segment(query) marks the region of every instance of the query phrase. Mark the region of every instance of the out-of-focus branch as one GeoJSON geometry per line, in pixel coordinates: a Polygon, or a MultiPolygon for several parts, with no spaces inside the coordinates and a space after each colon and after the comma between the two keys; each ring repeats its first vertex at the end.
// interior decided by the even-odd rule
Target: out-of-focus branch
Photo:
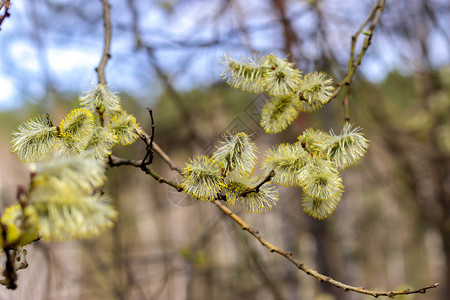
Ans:
{"type": "Polygon", "coordinates": [[[10,17],[9,9],[10,7],[10,0],[4,0],[0,1],[0,10],[4,8],[2,7],[5,7],[5,10],[3,15],[0,15],[0,29],[1,31],[1,26],[4,20],[8,17],[10,17]]]}
{"type": "Polygon", "coordinates": [[[112,31],[111,20],[111,14],[110,12],[111,6],[107,0],[101,0],[103,8],[104,33],[104,47],[100,63],[96,70],[98,77],[98,83],[105,85],[107,84],[105,74],[105,68],[107,63],[111,56],[110,52],[111,42],[112,31]]]}
{"type": "Polygon", "coordinates": [[[176,106],[179,110],[184,120],[184,124],[189,128],[190,140],[195,140],[200,142],[204,142],[202,138],[198,133],[195,127],[195,123],[190,113],[188,108],[183,101],[182,97],[178,93],[174,87],[169,77],[163,69],[160,64],[154,53],[154,48],[143,40],[141,32],[138,25],[139,23],[139,16],[135,1],[133,0],[128,0],[127,2],[132,15],[132,26],[135,40],[136,50],[144,50],[150,62],[160,79],[162,80],[168,94],[171,95],[171,99],[175,101],[176,106]]]}
{"type": "Polygon", "coordinates": [[[286,5],[286,0],[272,0],[273,5],[278,11],[280,16],[281,22],[283,28],[284,44],[284,50],[288,56],[290,61],[297,61],[296,57],[294,57],[293,49],[293,45],[298,39],[296,34],[292,27],[291,22],[287,16],[286,5]]]}

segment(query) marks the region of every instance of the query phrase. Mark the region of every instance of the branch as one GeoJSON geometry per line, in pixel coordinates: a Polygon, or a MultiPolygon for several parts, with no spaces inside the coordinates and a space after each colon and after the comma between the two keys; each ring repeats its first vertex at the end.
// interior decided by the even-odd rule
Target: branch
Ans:
{"type": "Polygon", "coordinates": [[[10,17],[9,9],[10,7],[10,0],[4,0],[0,2],[0,11],[4,6],[5,8],[5,10],[3,15],[0,15],[0,29],[1,31],[1,26],[4,20],[8,17],[10,17]]]}
{"type": "Polygon", "coordinates": [[[97,73],[98,77],[98,83],[105,85],[107,84],[105,74],[105,68],[108,61],[111,57],[110,51],[112,31],[110,10],[111,6],[107,0],[101,0],[103,5],[103,9],[104,31],[104,47],[101,59],[99,66],[95,69],[97,73]]]}
{"type": "MultiPolygon", "coordinates": [[[[346,77],[342,81],[338,83],[333,93],[327,103],[336,98],[340,91],[343,86],[349,86],[351,83],[356,71],[358,67],[361,63],[362,59],[371,43],[373,32],[378,22],[382,12],[384,9],[386,0],[377,0],[377,1],[371,10],[367,18],[355,34],[351,37],[351,44],[350,57],[348,62],[347,73],[346,77]],[[363,45],[355,60],[355,53],[356,43],[358,38],[365,28],[370,22],[370,25],[368,30],[364,32],[365,36],[366,36],[364,40],[363,45]]],[[[346,105],[344,101],[344,107],[348,106],[348,98],[346,105]]]]}
{"type": "Polygon", "coordinates": [[[149,112],[151,120],[151,126],[152,132],[150,137],[149,138],[147,134],[140,134],[138,133],[146,145],[146,153],[143,159],[142,160],[142,164],[143,166],[152,164],[153,160],[153,143],[154,139],[155,127],[152,109],[147,107],[147,109],[149,112]]]}
{"type": "Polygon", "coordinates": [[[294,264],[297,268],[321,281],[326,282],[346,291],[351,291],[372,296],[376,298],[380,296],[384,296],[392,298],[399,295],[403,295],[425,293],[429,289],[435,288],[440,284],[438,283],[415,290],[410,290],[408,289],[400,291],[379,292],[365,289],[361,287],[356,287],[345,284],[307,267],[298,260],[292,257],[292,253],[284,251],[264,239],[257,231],[252,228],[243,220],[218,200],[212,202],[225,214],[238,224],[241,228],[249,233],[261,243],[265,247],[271,251],[276,253],[284,257],[294,264]]]}
{"type": "MultiPolygon", "coordinates": [[[[435,288],[440,285],[437,283],[414,290],[407,289],[399,291],[391,291],[381,292],[364,289],[363,287],[356,287],[343,283],[309,268],[298,260],[292,257],[292,253],[282,250],[264,239],[259,233],[259,232],[251,227],[242,219],[220,202],[224,199],[219,199],[212,202],[223,212],[223,213],[239,225],[242,229],[246,231],[259,241],[262,245],[272,252],[276,253],[284,257],[294,264],[297,268],[310,275],[322,282],[323,281],[335,286],[346,291],[351,291],[362,294],[370,295],[376,298],[380,296],[384,296],[392,298],[399,295],[404,295],[424,293],[429,289],[435,288]]],[[[110,157],[110,166],[130,165],[141,168],[145,173],[151,176],[159,182],[164,183],[173,187],[179,192],[183,192],[183,188],[179,185],[171,181],[164,178],[145,166],[143,168],[140,161],[127,160],[111,156],[110,157]]],[[[252,190],[256,190],[265,183],[269,181],[275,174],[271,172],[265,180],[252,190]]]]}
{"type": "Polygon", "coordinates": [[[263,181],[253,188],[249,189],[248,189],[240,194],[240,196],[245,197],[250,193],[254,192],[257,193],[258,193],[261,186],[268,182],[275,176],[275,172],[273,171],[272,170],[263,181]]]}

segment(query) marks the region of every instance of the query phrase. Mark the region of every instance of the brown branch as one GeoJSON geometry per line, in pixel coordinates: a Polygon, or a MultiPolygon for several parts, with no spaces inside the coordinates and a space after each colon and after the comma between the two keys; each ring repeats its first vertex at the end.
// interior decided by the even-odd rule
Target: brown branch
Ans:
{"type": "Polygon", "coordinates": [[[145,133],[140,133],[135,130],[135,131],[144,142],[146,145],[146,153],[144,157],[141,161],[142,161],[142,167],[148,165],[152,164],[153,160],[153,147],[154,139],[155,127],[152,109],[147,107],[146,109],[147,109],[150,115],[151,121],[151,129],[152,131],[151,136],[147,136],[149,135],[145,133]]]}
{"type": "MultiPolygon", "coordinates": [[[[310,275],[322,282],[323,281],[335,286],[346,291],[351,291],[362,294],[370,295],[376,298],[382,296],[393,298],[399,295],[404,295],[424,293],[429,289],[435,288],[440,285],[437,283],[414,290],[407,289],[399,291],[390,291],[382,292],[364,289],[363,287],[356,287],[343,283],[309,268],[298,260],[292,257],[292,253],[282,250],[264,239],[259,233],[259,232],[251,227],[242,219],[225,206],[220,200],[212,201],[223,213],[239,225],[242,229],[246,231],[259,241],[262,245],[272,252],[276,253],[284,257],[294,264],[297,268],[310,275]]],[[[179,192],[183,192],[183,188],[179,185],[171,181],[164,178],[153,171],[146,167],[142,168],[140,161],[127,160],[111,156],[110,159],[110,166],[130,165],[141,168],[145,173],[151,176],[159,182],[164,183],[173,187],[179,192]]],[[[276,174],[271,173],[265,180],[253,189],[256,189],[271,179],[276,174]]]]}
{"type": "Polygon", "coordinates": [[[271,171],[263,181],[253,188],[249,189],[248,189],[240,194],[240,196],[245,197],[250,193],[255,192],[253,193],[258,193],[262,185],[263,185],[268,182],[275,176],[275,172],[273,171],[271,171]]]}
{"type": "Polygon", "coordinates": [[[182,192],[183,191],[183,187],[171,181],[164,178],[156,173],[150,169],[146,167],[145,167],[143,168],[142,168],[145,173],[151,176],[159,182],[162,183],[164,183],[175,188],[178,192],[182,192]]]}
{"type": "Polygon", "coordinates": [[[111,57],[110,51],[111,45],[112,30],[111,19],[111,14],[110,12],[111,6],[107,0],[101,0],[103,5],[103,10],[104,32],[104,47],[101,59],[99,66],[95,69],[97,73],[98,77],[98,83],[101,84],[106,85],[107,83],[105,75],[105,68],[108,61],[111,57]]]}
{"type": "Polygon", "coordinates": [[[272,252],[276,253],[284,257],[294,264],[297,268],[321,281],[326,282],[346,291],[352,291],[358,293],[369,295],[375,297],[384,296],[392,298],[399,295],[403,295],[424,293],[429,289],[435,288],[440,284],[438,283],[415,290],[409,290],[381,292],[368,290],[361,287],[357,287],[345,284],[307,267],[298,260],[292,257],[292,253],[284,251],[267,241],[255,230],[223,204],[217,200],[212,202],[225,214],[238,224],[242,229],[246,231],[259,241],[261,244],[272,252]]]}
{"type": "Polygon", "coordinates": [[[333,93],[327,103],[337,97],[343,86],[347,86],[351,84],[353,78],[358,67],[361,63],[362,59],[371,43],[373,32],[380,18],[382,12],[385,6],[386,0],[378,0],[372,8],[368,16],[364,22],[353,36],[352,35],[351,42],[350,57],[348,62],[347,71],[347,75],[342,81],[338,83],[333,93]],[[368,30],[364,32],[365,38],[362,47],[360,51],[357,55],[355,61],[355,53],[356,43],[358,38],[365,28],[370,22],[368,30]]]}
{"type": "Polygon", "coordinates": [[[8,17],[10,17],[9,9],[11,4],[10,1],[11,0],[4,0],[0,2],[0,10],[4,8],[2,7],[5,7],[5,10],[3,15],[0,15],[0,32],[1,30],[1,26],[4,20],[8,17]]]}

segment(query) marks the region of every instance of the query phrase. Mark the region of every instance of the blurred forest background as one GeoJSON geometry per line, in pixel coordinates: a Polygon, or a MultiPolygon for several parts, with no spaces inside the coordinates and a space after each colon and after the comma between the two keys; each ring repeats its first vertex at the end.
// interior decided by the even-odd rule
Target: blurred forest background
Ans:
{"type": "MultiPolygon", "coordinates": [[[[270,241],[311,267],[342,282],[375,290],[392,290],[422,287],[440,281],[440,287],[421,294],[401,297],[397,299],[450,299],[450,3],[445,0],[388,1],[368,50],[351,86],[350,103],[350,120],[361,126],[371,143],[368,152],[358,165],[343,172],[345,193],[334,214],[320,222],[301,211],[301,189],[280,188],[280,199],[276,207],[264,214],[237,213],[270,241]]],[[[180,165],[195,153],[209,153],[222,133],[231,127],[252,132],[261,154],[272,145],[293,141],[307,127],[339,131],[345,122],[341,95],[319,112],[301,115],[284,133],[273,135],[265,134],[257,123],[262,98],[232,89],[221,80],[219,58],[231,50],[234,57],[273,53],[286,56],[303,72],[326,71],[338,82],[345,77],[352,36],[364,21],[376,1],[362,0],[341,1],[333,0],[111,0],[113,29],[112,57],[106,69],[106,77],[113,91],[120,92],[125,108],[135,115],[143,128],[149,132],[150,120],[145,107],[153,107],[156,127],[155,141],[180,165]]],[[[19,271],[19,288],[15,292],[0,288],[0,299],[319,299],[372,299],[368,296],[345,292],[304,274],[283,258],[266,250],[213,205],[198,202],[173,190],[134,168],[122,167],[108,170],[108,190],[121,214],[113,230],[96,239],[59,243],[38,242],[28,247],[29,269],[19,271]]],[[[27,183],[27,168],[10,150],[11,131],[30,117],[47,112],[57,121],[77,105],[77,96],[90,88],[96,77],[94,69],[100,60],[103,42],[102,1],[29,0],[11,2],[10,17],[4,20],[0,33],[0,192],[2,209],[14,201],[17,185],[27,183]]],[[[145,152],[145,144],[138,140],[133,146],[114,148],[113,154],[140,160],[145,152]]],[[[170,180],[180,179],[156,156],[153,168],[170,180]]]]}

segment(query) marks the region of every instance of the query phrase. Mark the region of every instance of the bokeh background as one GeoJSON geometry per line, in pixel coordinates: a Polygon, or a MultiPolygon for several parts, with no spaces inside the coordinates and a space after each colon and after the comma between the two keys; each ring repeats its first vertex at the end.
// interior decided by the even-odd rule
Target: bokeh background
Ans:
{"type": "MultiPolygon", "coordinates": [[[[450,298],[450,5],[446,0],[388,1],[368,50],[351,86],[350,121],[361,126],[371,143],[367,155],[358,165],[343,172],[345,193],[335,212],[323,221],[314,220],[301,210],[301,189],[280,188],[280,199],[276,207],[264,214],[237,213],[260,232],[262,236],[311,267],[345,283],[377,290],[412,289],[439,282],[441,286],[426,293],[397,298],[443,300],[450,298]]],[[[293,142],[306,127],[340,131],[345,121],[341,95],[318,112],[301,115],[285,132],[274,135],[265,134],[258,125],[258,113],[265,98],[232,89],[220,79],[222,67],[218,61],[224,53],[243,58],[259,53],[286,56],[303,72],[326,71],[338,82],[344,78],[350,53],[351,37],[365,20],[375,0],[148,0],[111,0],[113,29],[112,58],[106,67],[106,76],[112,90],[120,93],[125,109],[134,114],[143,128],[149,132],[150,120],[145,107],[153,108],[156,126],[156,142],[180,165],[195,153],[210,153],[222,133],[231,128],[252,132],[262,157],[265,149],[283,142],[293,142]]],[[[108,170],[108,191],[120,213],[120,219],[112,230],[95,239],[60,243],[38,242],[28,247],[29,269],[19,271],[19,289],[11,292],[0,286],[0,299],[310,299],[371,299],[366,296],[345,292],[317,280],[299,271],[285,259],[267,251],[213,205],[197,201],[178,193],[134,168],[121,167],[108,170]]],[[[27,167],[10,151],[11,131],[27,119],[41,113],[49,113],[56,122],[77,105],[77,97],[96,83],[95,68],[99,63],[103,45],[102,1],[31,0],[27,1],[11,0],[11,17],[4,20],[0,33],[0,191],[2,209],[15,201],[16,186],[28,183],[27,167]]],[[[113,148],[116,155],[141,160],[146,146],[138,140],[133,146],[113,148]]],[[[179,181],[179,177],[156,156],[152,168],[170,180],[179,181]]]]}

